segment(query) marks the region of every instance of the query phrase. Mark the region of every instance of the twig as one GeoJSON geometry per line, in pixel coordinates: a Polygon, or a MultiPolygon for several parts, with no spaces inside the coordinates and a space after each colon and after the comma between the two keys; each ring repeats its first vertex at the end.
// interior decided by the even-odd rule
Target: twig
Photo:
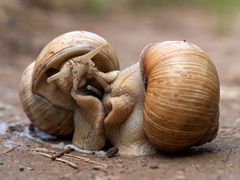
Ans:
{"type": "Polygon", "coordinates": [[[55,159],[60,157],[64,155],[66,153],[68,153],[74,150],[71,148],[67,148],[59,152],[55,155],[52,156],[52,160],[56,160],[55,159]]]}
{"type": "MultiPolygon", "coordinates": [[[[108,168],[108,165],[106,164],[97,162],[84,157],[72,155],[73,154],[65,154],[65,156],[77,159],[87,163],[98,165],[108,168]]],[[[40,149],[36,148],[38,149],[32,149],[30,150],[38,152],[51,153],[57,153],[56,151],[45,149],[40,149]]]]}
{"type": "Polygon", "coordinates": [[[18,147],[20,146],[18,145],[17,145],[12,148],[1,153],[2,154],[6,154],[11,152],[17,148],[18,147]]]}
{"type": "MultiPolygon", "coordinates": [[[[54,160],[65,163],[72,167],[76,169],[78,169],[77,165],[67,160],[60,158],[55,158],[54,160]]],[[[52,156],[48,154],[40,152],[36,152],[41,155],[49,158],[52,159],[52,156]]]]}
{"type": "Polygon", "coordinates": [[[49,150],[45,148],[38,148],[34,149],[29,149],[32,151],[38,152],[51,153],[57,153],[57,152],[53,150],[49,150]]]}
{"type": "Polygon", "coordinates": [[[106,164],[97,162],[84,157],[72,155],[73,154],[66,154],[66,156],[81,160],[82,161],[88,163],[102,166],[106,168],[108,168],[108,165],[106,164]]]}
{"type": "Polygon", "coordinates": [[[228,162],[232,153],[232,149],[229,149],[229,150],[225,158],[224,159],[225,164],[228,162]]]}

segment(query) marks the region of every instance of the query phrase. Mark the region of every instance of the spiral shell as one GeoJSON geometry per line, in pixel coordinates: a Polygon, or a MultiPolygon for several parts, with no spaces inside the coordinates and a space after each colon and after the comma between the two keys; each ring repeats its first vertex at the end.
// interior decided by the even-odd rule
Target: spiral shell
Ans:
{"type": "Polygon", "coordinates": [[[185,149],[195,145],[199,145],[212,140],[216,136],[218,129],[219,107],[219,91],[220,93],[219,81],[216,69],[214,65],[209,58],[200,48],[193,44],[183,41],[168,41],[166,42],[151,44],[145,47],[141,55],[141,66],[142,76],[145,82],[145,91],[144,110],[143,114],[144,118],[144,129],[149,141],[159,149],[166,151],[177,151],[185,149]]]}
{"type": "MultiPolygon", "coordinates": [[[[70,58],[84,54],[97,47],[103,44],[108,44],[106,40],[96,34],[84,31],[73,31],[59,36],[46,45],[34,62],[30,64],[23,74],[22,77],[19,88],[19,96],[23,106],[23,108],[28,117],[32,122],[35,125],[40,129],[53,135],[62,136],[73,134],[73,111],[75,103],[71,96],[60,90],[56,83],[47,83],[46,79],[58,71],[63,64],[70,58]]],[[[102,72],[106,72],[119,69],[117,57],[112,48],[109,45],[93,58],[97,68],[102,72]]]]}

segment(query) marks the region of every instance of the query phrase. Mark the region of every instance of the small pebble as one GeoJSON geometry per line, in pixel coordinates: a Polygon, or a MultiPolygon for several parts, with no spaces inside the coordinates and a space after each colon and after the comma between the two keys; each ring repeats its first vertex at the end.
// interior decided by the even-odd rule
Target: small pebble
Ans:
{"type": "Polygon", "coordinates": [[[35,169],[32,167],[27,167],[28,170],[33,171],[35,169]]]}
{"type": "Polygon", "coordinates": [[[182,180],[186,179],[185,176],[184,172],[180,170],[179,169],[176,173],[175,178],[177,180],[182,180]]]}
{"type": "Polygon", "coordinates": [[[118,148],[117,147],[114,147],[110,148],[107,152],[107,154],[106,154],[108,158],[114,157],[118,152],[118,148]]]}
{"type": "Polygon", "coordinates": [[[93,170],[99,170],[102,169],[98,166],[95,166],[94,165],[93,170]]]}
{"type": "Polygon", "coordinates": [[[60,177],[60,179],[58,180],[70,180],[70,178],[66,177],[60,177]]]}
{"type": "Polygon", "coordinates": [[[125,173],[125,170],[120,170],[121,175],[122,174],[125,173]]]}
{"type": "Polygon", "coordinates": [[[160,168],[156,165],[152,165],[148,168],[153,169],[157,169],[160,168]]]}
{"type": "Polygon", "coordinates": [[[21,171],[24,171],[24,167],[20,167],[19,170],[19,171],[23,172],[21,171]]]}

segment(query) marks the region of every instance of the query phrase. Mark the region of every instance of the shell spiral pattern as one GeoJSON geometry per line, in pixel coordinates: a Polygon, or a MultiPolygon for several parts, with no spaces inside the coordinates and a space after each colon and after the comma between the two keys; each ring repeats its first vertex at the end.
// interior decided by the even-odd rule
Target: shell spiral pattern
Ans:
{"type": "Polygon", "coordinates": [[[185,149],[197,144],[202,144],[213,139],[216,135],[218,130],[219,104],[219,81],[216,69],[214,65],[209,58],[200,48],[193,44],[183,41],[167,41],[167,42],[151,44],[146,46],[141,55],[142,76],[145,82],[145,91],[144,110],[143,114],[144,118],[144,129],[149,141],[159,149],[166,151],[177,151],[185,149]]]}

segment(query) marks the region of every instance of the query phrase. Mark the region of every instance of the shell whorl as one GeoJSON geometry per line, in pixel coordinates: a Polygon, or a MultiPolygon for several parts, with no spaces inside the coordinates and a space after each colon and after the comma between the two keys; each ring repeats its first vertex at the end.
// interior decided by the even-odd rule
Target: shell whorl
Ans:
{"type": "Polygon", "coordinates": [[[21,86],[19,86],[19,96],[21,103],[22,101],[23,108],[26,114],[33,124],[43,131],[47,132],[50,134],[60,136],[67,136],[72,134],[73,132],[73,112],[59,107],[57,107],[50,102],[50,101],[43,97],[39,95],[32,92],[32,82],[31,78],[33,73],[35,62],[33,62],[27,67],[22,76],[22,78],[20,82],[21,86]]]}
{"type": "Polygon", "coordinates": [[[193,44],[183,41],[167,41],[167,42],[151,44],[144,49],[141,55],[141,66],[142,76],[145,82],[145,90],[144,110],[143,114],[144,118],[144,126],[145,132],[150,142],[155,145],[158,149],[166,151],[177,151],[185,149],[195,145],[202,144],[215,138],[218,129],[219,97],[219,81],[216,69],[214,65],[209,58],[200,48],[193,44]]]}

